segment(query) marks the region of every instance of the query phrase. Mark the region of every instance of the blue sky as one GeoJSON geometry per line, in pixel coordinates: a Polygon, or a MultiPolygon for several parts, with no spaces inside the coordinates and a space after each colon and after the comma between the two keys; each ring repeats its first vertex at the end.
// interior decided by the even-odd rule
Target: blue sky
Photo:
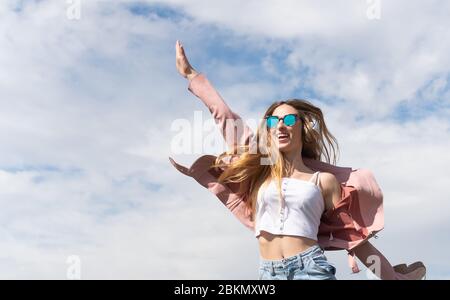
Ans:
{"type": "MultiPolygon", "coordinates": [[[[289,98],[305,98],[322,108],[330,131],[337,137],[341,151],[338,165],[367,168],[373,171],[385,195],[386,226],[374,243],[394,263],[422,260],[427,264],[430,278],[450,278],[450,240],[441,230],[449,228],[448,178],[450,138],[450,49],[448,1],[381,1],[380,19],[368,19],[366,1],[284,1],[213,1],[81,1],[81,19],[69,19],[66,15],[71,6],[64,1],[23,1],[9,0],[0,2],[0,143],[0,244],[1,278],[66,278],[68,256],[77,254],[81,261],[82,278],[211,279],[253,279],[257,277],[258,253],[256,240],[209,192],[190,179],[176,172],[167,160],[169,156],[188,166],[198,155],[175,155],[170,143],[176,133],[170,130],[171,123],[178,119],[193,120],[196,111],[210,118],[207,108],[187,90],[187,82],[175,70],[175,40],[181,40],[193,66],[206,75],[231,107],[245,119],[258,119],[273,101],[289,98]],[[226,259],[239,248],[241,256],[226,259]]],[[[337,267],[339,279],[366,279],[366,273],[350,276],[344,252],[327,254],[337,267]]]]}

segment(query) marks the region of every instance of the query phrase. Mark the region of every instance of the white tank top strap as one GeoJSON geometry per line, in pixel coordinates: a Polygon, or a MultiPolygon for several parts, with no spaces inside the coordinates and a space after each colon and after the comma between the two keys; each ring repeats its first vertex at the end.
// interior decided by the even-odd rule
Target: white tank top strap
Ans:
{"type": "Polygon", "coordinates": [[[318,184],[318,180],[320,171],[316,171],[318,172],[315,172],[312,176],[309,181],[317,185],[318,184]]]}

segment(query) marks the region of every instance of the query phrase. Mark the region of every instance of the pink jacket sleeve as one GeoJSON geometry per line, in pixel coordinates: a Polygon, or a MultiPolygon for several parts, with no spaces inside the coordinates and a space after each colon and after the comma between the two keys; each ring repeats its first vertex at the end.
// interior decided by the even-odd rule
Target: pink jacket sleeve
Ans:
{"type": "Polygon", "coordinates": [[[226,143],[230,150],[234,149],[235,146],[242,145],[248,145],[253,136],[253,132],[245,123],[240,116],[232,111],[225,102],[203,73],[199,73],[193,78],[189,82],[188,90],[200,99],[207,106],[220,130],[220,131],[224,138],[226,143]]]}

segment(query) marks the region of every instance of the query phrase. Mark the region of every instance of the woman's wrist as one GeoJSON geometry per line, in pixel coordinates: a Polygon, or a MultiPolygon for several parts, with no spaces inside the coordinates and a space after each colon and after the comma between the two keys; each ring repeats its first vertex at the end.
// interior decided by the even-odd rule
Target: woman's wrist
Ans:
{"type": "Polygon", "coordinates": [[[192,72],[187,75],[187,79],[190,81],[196,76],[200,73],[196,72],[198,71],[192,70],[192,72]]]}

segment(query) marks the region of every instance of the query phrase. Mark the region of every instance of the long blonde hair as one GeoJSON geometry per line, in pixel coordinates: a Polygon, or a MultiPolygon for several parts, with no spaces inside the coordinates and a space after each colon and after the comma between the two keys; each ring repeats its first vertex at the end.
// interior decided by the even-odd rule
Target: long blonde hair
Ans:
{"type": "Polygon", "coordinates": [[[320,160],[324,157],[329,164],[332,152],[333,156],[333,164],[336,164],[336,151],[339,152],[339,147],[336,139],[327,129],[321,109],[315,106],[306,100],[296,99],[292,99],[284,101],[279,101],[272,104],[266,111],[263,119],[258,126],[256,137],[257,149],[253,148],[256,145],[240,145],[229,151],[223,153],[218,156],[211,168],[220,167],[223,171],[218,179],[219,183],[239,183],[239,191],[237,192],[240,196],[244,196],[247,207],[251,212],[252,221],[255,213],[258,189],[270,179],[276,178],[279,194],[281,198],[281,179],[290,173],[291,167],[285,159],[283,155],[271,140],[265,120],[265,117],[270,116],[277,107],[286,104],[292,106],[297,110],[302,126],[302,148],[301,153],[302,157],[320,160]],[[224,161],[228,158],[232,159],[228,162],[224,161]],[[260,163],[265,159],[268,163],[260,163]],[[235,153],[239,153],[237,157],[235,153]]]}

